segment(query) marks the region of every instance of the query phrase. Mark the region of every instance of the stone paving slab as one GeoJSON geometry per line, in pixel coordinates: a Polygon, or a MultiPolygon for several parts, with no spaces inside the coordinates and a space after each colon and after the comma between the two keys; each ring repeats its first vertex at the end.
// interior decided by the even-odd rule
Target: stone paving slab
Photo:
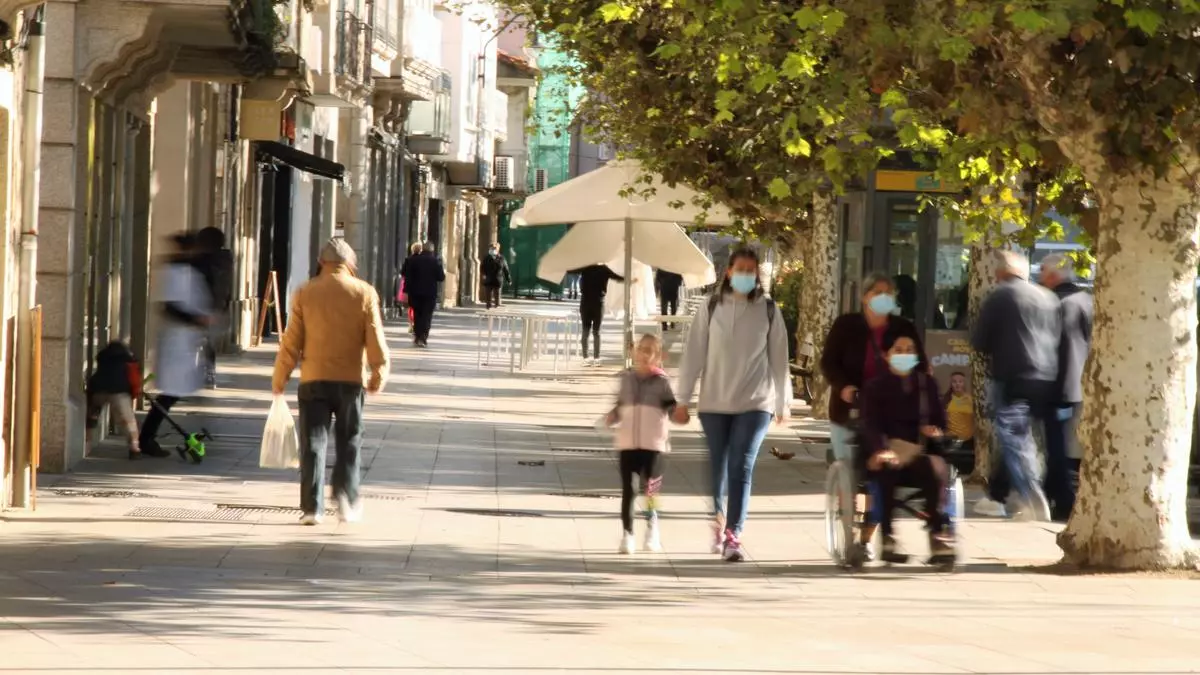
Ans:
{"type": "MultiPolygon", "coordinates": [[[[615,367],[517,373],[474,365],[474,324],[464,312],[444,312],[438,318],[430,351],[412,351],[398,325],[388,327],[397,371],[385,394],[370,399],[364,458],[366,523],[298,527],[296,472],[259,470],[257,440],[268,406],[269,346],[222,363],[221,388],[179,409],[185,427],[207,426],[216,436],[207,461],[195,467],[175,460],[127,462],[117,444],[101,448],[72,474],[46,480],[36,513],[6,513],[0,524],[0,673],[606,673],[1179,673],[1200,671],[1200,586],[1193,580],[1140,575],[1061,577],[1031,572],[1024,565],[1054,562],[1056,526],[970,518],[963,527],[966,564],[952,576],[915,566],[876,568],[855,577],[832,567],[823,550],[823,446],[800,441],[822,434],[821,424],[802,419],[773,432],[767,443],[798,454],[791,462],[764,455],[757,466],[746,565],[726,566],[707,553],[706,464],[696,425],[677,432],[665,480],[662,555],[616,556],[619,527],[615,459],[591,424],[609,404],[615,367]]],[[[901,521],[901,536],[920,554],[922,537],[915,522],[901,521]]]]}

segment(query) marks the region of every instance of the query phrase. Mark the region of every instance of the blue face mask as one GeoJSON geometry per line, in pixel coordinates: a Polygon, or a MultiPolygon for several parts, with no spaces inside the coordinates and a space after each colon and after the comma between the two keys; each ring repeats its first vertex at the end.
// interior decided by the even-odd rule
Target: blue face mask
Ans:
{"type": "Polygon", "coordinates": [[[918,355],[914,354],[894,354],[889,356],[888,361],[891,368],[900,373],[907,374],[913,370],[918,365],[919,359],[918,355]]]}
{"type": "Polygon", "coordinates": [[[889,315],[896,311],[897,305],[894,296],[884,293],[875,296],[870,299],[868,303],[869,308],[876,314],[883,316],[889,315]]]}
{"type": "Polygon", "coordinates": [[[753,273],[732,273],[730,280],[730,284],[734,291],[740,294],[747,295],[754,291],[757,286],[757,275],[753,273]]]}

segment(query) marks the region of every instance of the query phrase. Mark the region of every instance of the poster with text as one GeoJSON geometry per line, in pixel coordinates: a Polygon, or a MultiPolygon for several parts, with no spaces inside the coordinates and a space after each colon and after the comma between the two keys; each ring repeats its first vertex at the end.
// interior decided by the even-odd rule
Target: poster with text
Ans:
{"type": "Polygon", "coordinates": [[[970,359],[971,352],[969,335],[966,331],[930,330],[925,333],[925,349],[933,369],[943,404],[946,408],[949,434],[961,440],[967,440],[973,437],[974,431],[973,402],[970,359]]]}

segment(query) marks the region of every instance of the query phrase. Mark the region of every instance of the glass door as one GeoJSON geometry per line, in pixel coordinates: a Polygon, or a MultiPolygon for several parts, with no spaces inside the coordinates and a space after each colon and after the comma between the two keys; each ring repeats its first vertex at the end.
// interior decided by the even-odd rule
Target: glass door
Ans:
{"type": "Polygon", "coordinates": [[[920,324],[917,318],[923,308],[921,288],[922,276],[922,219],[918,203],[911,197],[889,197],[883,197],[884,205],[882,211],[887,239],[887,270],[896,284],[897,298],[901,316],[920,324]]]}

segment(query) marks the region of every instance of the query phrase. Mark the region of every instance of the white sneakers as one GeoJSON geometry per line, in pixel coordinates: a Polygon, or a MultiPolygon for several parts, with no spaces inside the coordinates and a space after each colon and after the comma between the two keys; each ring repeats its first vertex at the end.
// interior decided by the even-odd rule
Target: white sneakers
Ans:
{"type": "Polygon", "coordinates": [[[976,514],[982,516],[1004,518],[1011,516],[1015,520],[1027,521],[1050,522],[1051,518],[1050,506],[1042,490],[1035,490],[1031,503],[1026,503],[1014,495],[1011,500],[1012,504],[1011,512],[1006,505],[986,497],[981,498],[974,504],[973,509],[976,514]]]}
{"type": "MultiPolygon", "coordinates": [[[[363,510],[361,497],[356,503],[352,504],[343,496],[338,496],[338,521],[344,523],[356,523],[361,522],[363,515],[363,510]]],[[[316,513],[304,513],[300,518],[299,523],[304,526],[315,526],[320,524],[323,520],[323,515],[316,513]]]]}
{"type": "Polygon", "coordinates": [[[636,549],[634,533],[629,532],[625,532],[622,537],[619,549],[619,553],[623,555],[629,555],[634,553],[636,549]]]}
{"type": "Polygon", "coordinates": [[[647,552],[656,553],[662,552],[662,548],[659,528],[657,522],[652,522],[648,527],[645,536],[643,550],[647,552]]]}
{"type": "Polygon", "coordinates": [[[344,495],[338,495],[339,515],[339,521],[343,523],[356,523],[361,522],[363,515],[363,510],[361,498],[351,505],[344,495]]]}
{"type": "Polygon", "coordinates": [[[978,515],[990,517],[1007,517],[1007,510],[1005,504],[993,500],[987,497],[981,497],[973,506],[974,512],[978,515]]]}
{"type": "MultiPolygon", "coordinates": [[[[661,539],[657,523],[653,523],[648,526],[643,543],[642,551],[652,553],[658,553],[662,552],[661,539]]],[[[631,555],[637,551],[635,539],[635,535],[631,532],[625,532],[622,537],[618,551],[622,555],[631,555]]]]}
{"type": "Polygon", "coordinates": [[[601,363],[599,359],[590,359],[585,357],[583,360],[583,367],[588,368],[600,367],[601,363]]]}

